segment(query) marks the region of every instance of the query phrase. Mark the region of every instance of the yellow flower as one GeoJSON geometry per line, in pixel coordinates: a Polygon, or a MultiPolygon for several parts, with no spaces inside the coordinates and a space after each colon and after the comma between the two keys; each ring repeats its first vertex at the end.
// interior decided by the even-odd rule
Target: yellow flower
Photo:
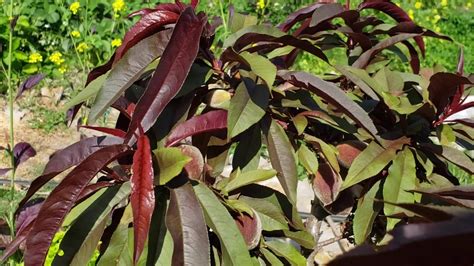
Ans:
{"type": "Polygon", "coordinates": [[[57,65],[61,65],[65,60],[62,58],[62,54],[59,52],[55,52],[49,56],[49,60],[55,64],[57,65]]]}
{"type": "Polygon", "coordinates": [[[72,3],[69,8],[73,14],[77,14],[78,11],[80,7],[80,3],[77,1],[76,1],[72,3]]]}
{"type": "Polygon", "coordinates": [[[29,63],[33,63],[42,62],[43,61],[43,57],[41,56],[42,55],[36,52],[33,52],[33,53],[29,55],[28,61],[29,63]]]}
{"type": "Polygon", "coordinates": [[[71,32],[71,36],[75,38],[79,38],[81,35],[79,31],[75,30],[71,32]]]}
{"type": "Polygon", "coordinates": [[[257,4],[257,8],[260,9],[264,9],[266,4],[265,5],[265,0],[259,0],[257,4]]]}
{"type": "Polygon", "coordinates": [[[470,2],[468,3],[467,3],[466,7],[469,8],[473,7],[472,6],[472,3],[470,2]]]}
{"type": "Polygon", "coordinates": [[[435,32],[439,32],[437,33],[441,32],[441,28],[438,26],[435,27],[435,32]]]}
{"type": "Polygon", "coordinates": [[[441,0],[441,5],[443,6],[447,6],[448,5],[448,1],[446,0],[441,0]]]}
{"type": "Polygon", "coordinates": [[[402,6],[398,3],[394,3],[399,7],[400,7],[402,6]]]}
{"type": "Polygon", "coordinates": [[[416,2],[415,4],[415,8],[418,9],[419,9],[424,5],[420,2],[416,2]]]}
{"type": "Polygon", "coordinates": [[[441,19],[441,16],[437,14],[437,15],[434,16],[432,21],[434,25],[435,24],[441,19]]]}
{"type": "Polygon", "coordinates": [[[409,11],[408,9],[408,14],[411,19],[414,20],[414,11],[410,9],[409,11]]]}
{"type": "Polygon", "coordinates": [[[89,50],[89,47],[86,43],[82,42],[77,46],[76,50],[80,53],[81,53],[85,52],[88,48],[89,50]]]}
{"type": "Polygon", "coordinates": [[[112,6],[114,13],[119,13],[119,12],[124,10],[125,8],[125,4],[124,0],[115,0],[112,5],[112,6]]]}
{"type": "Polygon", "coordinates": [[[113,48],[118,47],[122,45],[122,41],[119,39],[114,39],[114,41],[113,39],[111,43],[112,47],[113,48]]]}

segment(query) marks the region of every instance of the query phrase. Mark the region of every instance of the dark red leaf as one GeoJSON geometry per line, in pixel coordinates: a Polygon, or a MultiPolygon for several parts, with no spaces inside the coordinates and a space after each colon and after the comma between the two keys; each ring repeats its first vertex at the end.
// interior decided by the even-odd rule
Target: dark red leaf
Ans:
{"type": "Polygon", "coordinates": [[[18,249],[20,246],[26,239],[33,225],[33,223],[29,223],[21,232],[18,232],[15,238],[12,242],[9,243],[7,247],[3,250],[3,254],[0,258],[0,263],[4,263],[6,259],[13,255],[18,249]]]}
{"type": "Polygon", "coordinates": [[[88,126],[81,126],[81,128],[84,128],[97,131],[104,133],[109,134],[116,137],[123,138],[124,138],[126,134],[127,133],[122,130],[113,128],[102,127],[88,126]]]}
{"type": "Polygon", "coordinates": [[[470,186],[456,186],[452,187],[439,189],[418,189],[413,192],[421,193],[424,196],[444,201],[453,205],[471,208],[474,208],[474,187],[470,186]]]}
{"type": "Polygon", "coordinates": [[[407,47],[410,55],[410,64],[412,68],[413,72],[413,73],[418,74],[420,70],[420,62],[419,58],[418,53],[416,50],[409,41],[403,41],[402,43],[407,47]]]}
{"type": "Polygon", "coordinates": [[[369,115],[358,105],[354,101],[350,100],[342,90],[332,83],[323,80],[313,75],[303,72],[291,72],[279,71],[278,76],[282,79],[289,82],[295,86],[305,88],[314,93],[336,107],[342,112],[351,118],[362,127],[366,129],[372,136],[376,137],[378,131],[369,115]]]}
{"type": "Polygon", "coordinates": [[[141,16],[147,15],[153,12],[157,11],[157,9],[155,8],[143,8],[143,9],[135,11],[128,15],[127,17],[130,18],[137,16],[143,17],[141,16]]]}
{"type": "Polygon", "coordinates": [[[324,206],[328,205],[334,202],[338,196],[343,180],[340,176],[331,166],[325,159],[321,158],[317,174],[313,177],[312,184],[313,190],[315,194],[320,201],[324,206]]]}
{"type": "Polygon", "coordinates": [[[223,110],[214,110],[201,115],[192,117],[192,118],[176,126],[170,133],[166,141],[166,145],[167,147],[176,145],[182,140],[188,137],[202,133],[215,131],[219,131],[223,130],[227,128],[227,111],[223,110]]]}
{"type": "Polygon", "coordinates": [[[254,249],[258,244],[262,235],[262,226],[261,221],[258,215],[253,211],[253,217],[245,213],[241,213],[234,218],[234,220],[246,243],[249,250],[254,249]]]}
{"type": "Polygon", "coordinates": [[[281,37],[276,37],[264,34],[254,33],[247,33],[237,40],[235,44],[234,43],[234,48],[236,51],[240,51],[248,45],[253,44],[260,42],[271,43],[279,43],[295,47],[310,53],[322,59],[327,62],[329,62],[325,54],[318,48],[308,41],[306,40],[299,39],[291,35],[285,35],[281,37]]]}
{"type": "Polygon", "coordinates": [[[318,3],[302,8],[293,13],[288,16],[286,20],[282,24],[278,25],[278,28],[282,30],[284,32],[288,32],[291,28],[292,26],[301,21],[311,17],[315,9],[323,5],[324,4],[318,3]]]}
{"type": "Polygon", "coordinates": [[[161,10],[160,10],[144,15],[125,35],[122,45],[117,49],[113,63],[114,64],[118,62],[130,48],[145,38],[150,36],[159,31],[166,25],[171,24],[176,22],[179,16],[179,15],[173,12],[161,10]]]}
{"type": "Polygon", "coordinates": [[[134,253],[133,251],[134,265],[138,262],[148,236],[151,220],[155,204],[154,185],[154,175],[151,151],[150,143],[148,137],[145,135],[138,137],[137,148],[133,157],[132,175],[130,180],[131,182],[131,204],[133,212],[134,236],[134,253]]]}
{"type": "Polygon", "coordinates": [[[129,146],[123,145],[118,145],[108,146],[97,151],[88,157],[83,161],[65,177],[61,183],[53,190],[42,206],[35,222],[26,241],[25,265],[29,266],[38,265],[43,265],[50,245],[55,234],[61,225],[64,218],[74,205],[78,199],[82,191],[101,169],[108,164],[129,151],[129,146]]]}
{"type": "Polygon", "coordinates": [[[170,189],[170,201],[168,210],[166,216],[166,224],[172,236],[174,244],[173,256],[172,257],[173,265],[210,265],[210,257],[208,232],[204,217],[203,211],[191,185],[189,183],[174,189],[170,189]]]}
{"type": "Polygon", "coordinates": [[[459,86],[465,84],[472,84],[467,78],[460,76],[456,74],[440,72],[433,75],[430,79],[430,83],[428,88],[430,101],[432,102],[437,109],[437,113],[439,114],[444,111],[445,107],[450,103],[449,99],[455,95],[457,91],[459,86]]]}
{"type": "Polygon", "coordinates": [[[45,76],[42,74],[37,74],[27,78],[20,86],[18,89],[16,99],[18,99],[25,91],[29,90],[39,84],[39,83],[45,76]]]}
{"type": "Polygon", "coordinates": [[[188,8],[182,12],[176,24],[169,42],[161,58],[158,66],[145,92],[137,104],[137,107],[133,115],[126,140],[129,142],[140,126],[145,132],[151,128],[167,105],[178,93],[184,83],[198,52],[200,39],[203,28],[207,21],[206,17],[203,15],[196,16],[192,8],[188,8]]]}
{"type": "Polygon", "coordinates": [[[114,137],[90,137],[82,140],[52,154],[42,174],[42,175],[35,179],[31,184],[25,196],[19,204],[19,209],[44,185],[58,174],[61,173],[71,167],[80,163],[90,155],[102,148],[106,146],[123,143],[123,139],[114,137]]]}
{"type": "Polygon", "coordinates": [[[19,165],[27,160],[32,157],[36,156],[36,151],[29,143],[23,142],[21,142],[16,144],[13,150],[14,157],[15,163],[15,169],[19,165]]]}
{"type": "Polygon", "coordinates": [[[327,4],[320,7],[314,10],[311,21],[310,26],[311,27],[315,27],[319,25],[321,23],[337,16],[346,10],[344,8],[341,4],[335,3],[331,3],[333,4],[327,4]]]}
{"type": "Polygon", "coordinates": [[[11,168],[1,168],[0,171],[0,176],[2,176],[6,174],[11,170],[13,169],[11,168]]]}
{"type": "Polygon", "coordinates": [[[100,189],[108,187],[110,187],[116,184],[115,182],[103,181],[98,181],[97,183],[91,184],[85,187],[82,191],[78,198],[77,202],[81,202],[96,192],[100,189]]]}
{"type": "Polygon", "coordinates": [[[68,109],[66,113],[66,121],[69,127],[70,126],[71,126],[73,121],[75,118],[80,109],[83,104],[84,103],[80,103],[68,109]]]}
{"type": "Polygon", "coordinates": [[[474,243],[474,214],[467,211],[466,212],[451,220],[434,223],[427,223],[411,224],[397,227],[389,234],[393,235],[393,239],[385,246],[377,246],[377,250],[367,244],[359,246],[331,261],[328,265],[379,265],[381,261],[385,265],[471,265],[474,258],[472,251],[474,243]]]}
{"type": "MultiPolygon", "coordinates": [[[[365,1],[359,5],[359,10],[367,9],[374,9],[385,13],[394,19],[398,22],[413,22],[412,20],[406,12],[395,4],[389,1],[381,0],[373,0],[371,1],[365,1]]],[[[424,57],[425,54],[425,45],[422,36],[415,36],[414,38],[424,57]]]]}
{"type": "Polygon", "coordinates": [[[397,206],[409,211],[417,215],[426,219],[431,222],[436,222],[448,220],[453,218],[454,216],[452,212],[443,210],[443,209],[438,208],[435,206],[429,206],[420,204],[406,203],[395,203],[385,202],[385,204],[388,204],[397,206]]]}
{"type": "Polygon", "coordinates": [[[110,70],[112,66],[115,61],[116,54],[115,52],[106,64],[105,62],[105,64],[95,68],[88,74],[87,80],[85,86],[86,86],[94,80],[100,76],[101,76],[106,73],[110,70]]]}
{"type": "Polygon", "coordinates": [[[457,73],[460,75],[463,75],[464,73],[464,60],[465,62],[464,57],[464,50],[461,46],[460,51],[460,53],[458,61],[457,69],[457,73]]]}

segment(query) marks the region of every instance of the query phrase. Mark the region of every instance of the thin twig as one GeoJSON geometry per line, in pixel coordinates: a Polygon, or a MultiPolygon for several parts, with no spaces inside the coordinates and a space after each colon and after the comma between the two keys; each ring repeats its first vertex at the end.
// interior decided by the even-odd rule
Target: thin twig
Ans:
{"type": "MultiPolygon", "coordinates": [[[[325,219],[329,225],[333,233],[336,238],[340,236],[339,235],[337,232],[336,226],[331,217],[329,216],[328,215],[325,219]]],[[[343,245],[340,240],[337,240],[337,242],[342,252],[346,252],[347,250],[343,245]]]]}

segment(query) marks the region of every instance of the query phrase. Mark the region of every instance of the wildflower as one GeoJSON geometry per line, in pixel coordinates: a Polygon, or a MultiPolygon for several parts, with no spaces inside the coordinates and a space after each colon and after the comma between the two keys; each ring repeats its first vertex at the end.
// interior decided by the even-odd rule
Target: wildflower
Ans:
{"type": "Polygon", "coordinates": [[[415,7],[416,9],[420,9],[423,5],[422,3],[418,1],[418,2],[415,3],[415,7]]]}
{"type": "Polygon", "coordinates": [[[72,3],[69,8],[73,14],[77,14],[78,11],[80,7],[80,3],[77,1],[76,1],[72,3]]]}
{"type": "Polygon", "coordinates": [[[400,7],[402,6],[398,3],[394,3],[399,7],[400,7]]]}
{"type": "Polygon", "coordinates": [[[409,11],[408,9],[408,14],[410,18],[410,19],[414,20],[414,11],[410,9],[409,11]]]}
{"type": "Polygon", "coordinates": [[[57,254],[59,256],[64,256],[64,251],[60,249],[57,254]]]}
{"type": "Polygon", "coordinates": [[[86,43],[82,42],[77,46],[76,50],[80,53],[81,53],[85,52],[88,48],[89,50],[89,47],[86,43]]]}
{"type": "Polygon", "coordinates": [[[124,0],[115,0],[112,5],[112,6],[114,13],[119,13],[119,12],[124,10],[125,8],[125,4],[124,0]]]}
{"type": "Polygon", "coordinates": [[[257,8],[260,9],[264,9],[265,7],[265,0],[259,0],[257,4],[257,8]]]}
{"type": "Polygon", "coordinates": [[[435,24],[441,19],[441,16],[437,14],[437,15],[434,16],[432,21],[434,25],[435,24]]]}
{"type": "Polygon", "coordinates": [[[59,52],[55,52],[49,56],[49,60],[55,64],[57,65],[61,65],[65,60],[62,58],[62,54],[59,52]]]}
{"type": "Polygon", "coordinates": [[[67,67],[64,65],[63,65],[59,67],[58,71],[62,74],[63,74],[67,71],[67,67]]]}
{"type": "Polygon", "coordinates": [[[75,30],[71,32],[71,36],[75,38],[79,38],[81,35],[79,31],[75,30]]]}
{"type": "Polygon", "coordinates": [[[444,7],[448,5],[448,1],[446,0],[441,0],[441,6],[445,6],[444,7]]]}
{"type": "Polygon", "coordinates": [[[121,39],[114,39],[114,41],[113,39],[111,43],[112,47],[113,48],[118,47],[122,45],[122,43],[121,39]]]}
{"type": "Polygon", "coordinates": [[[470,2],[468,2],[466,6],[467,9],[468,7],[468,9],[472,7],[472,3],[470,2]]]}
{"type": "Polygon", "coordinates": [[[435,27],[435,32],[439,32],[437,33],[441,32],[441,28],[438,26],[435,27]]]}
{"type": "Polygon", "coordinates": [[[41,62],[43,61],[43,57],[37,52],[33,52],[35,53],[30,54],[28,58],[28,63],[34,63],[41,62]]]}

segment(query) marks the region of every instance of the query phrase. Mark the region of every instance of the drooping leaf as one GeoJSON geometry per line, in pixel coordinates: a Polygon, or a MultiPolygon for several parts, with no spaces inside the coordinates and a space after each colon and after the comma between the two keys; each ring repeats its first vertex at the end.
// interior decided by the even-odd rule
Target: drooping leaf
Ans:
{"type": "Polygon", "coordinates": [[[232,138],[247,130],[249,128],[261,120],[265,114],[268,103],[269,92],[265,86],[255,84],[255,82],[244,77],[244,80],[238,87],[230,102],[230,107],[228,113],[227,125],[228,131],[228,139],[232,138]]]}
{"type": "Polygon", "coordinates": [[[260,251],[265,258],[270,264],[270,265],[279,266],[283,266],[284,264],[279,260],[277,256],[272,253],[272,252],[265,248],[261,248],[260,251]]]}
{"type": "Polygon", "coordinates": [[[301,144],[297,152],[299,161],[303,166],[310,174],[315,175],[318,173],[319,163],[315,152],[311,151],[306,145],[307,144],[301,144]]]}
{"type": "Polygon", "coordinates": [[[227,128],[227,111],[223,110],[214,110],[198,116],[195,116],[188,120],[182,123],[177,125],[170,133],[167,138],[166,143],[167,147],[173,146],[177,144],[182,140],[188,137],[202,133],[216,131],[220,131],[227,128]]]}
{"type": "Polygon", "coordinates": [[[232,33],[234,33],[244,28],[249,26],[256,25],[258,21],[257,17],[249,15],[239,14],[241,13],[234,12],[232,17],[229,21],[229,28],[232,33]]]}
{"type": "Polygon", "coordinates": [[[381,147],[380,145],[373,141],[357,156],[353,162],[343,183],[341,190],[348,188],[360,182],[376,175],[377,174],[396,157],[396,152],[405,144],[407,144],[408,139],[400,139],[393,142],[385,148],[381,147]]]}
{"type": "Polygon", "coordinates": [[[225,186],[224,191],[231,191],[246,185],[266,180],[276,175],[278,173],[274,170],[263,170],[260,169],[251,171],[239,174],[234,177],[232,177],[228,184],[225,186]]]}
{"type": "Polygon", "coordinates": [[[15,167],[18,167],[19,165],[27,160],[32,157],[36,156],[36,151],[29,143],[25,142],[20,142],[15,145],[13,149],[13,154],[15,163],[15,167]]]}
{"type": "Polygon", "coordinates": [[[84,128],[97,131],[104,133],[109,134],[116,137],[120,138],[124,138],[126,134],[123,130],[114,128],[101,127],[89,126],[81,126],[81,128],[84,128]]]}
{"type": "Polygon", "coordinates": [[[166,217],[166,224],[174,240],[173,265],[210,265],[210,255],[208,234],[202,210],[192,186],[188,183],[180,187],[170,190],[171,197],[168,211],[166,217]]]}
{"type": "Polygon", "coordinates": [[[150,63],[157,59],[163,52],[170,39],[171,31],[169,30],[163,30],[139,42],[130,49],[124,56],[112,69],[107,77],[96,98],[89,114],[89,121],[93,122],[101,115],[105,112],[105,110],[121,96],[125,90],[129,88],[140,76],[150,63]]]}
{"type": "Polygon", "coordinates": [[[257,33],[269,35],[275,37],[280,37],[284,35],[284,33],[278,29],[272,26],[266,25],[255,25],[247,27],[246,27],[229,36],[224,42],[223,47],[224,49],[228,47],[233,46],[236,41],[244,35],[248,33],[257,33]]]}
{"type": "Polygon", "coordinates": [[[308,249],[313,249],[315,245],[315,241],[313,236],[307,231],[297,231],[283,230],[283,234],[287,237],[293,240],[302,246],[308,249]]]}
{"type": "Polygon", "coordinates": [[[176,24],[169,42],[164,51],[157,68],[149,83],[149,85],[137,104],[137,107],[133,115],[130,123],[128,140],[130,140],[140,126],[145,132],[151,128],[168,103],[177,95],[183,84],[197,55],[201,33],[206,22],[206,17],[202,15],[196,16],[192,8],[188,7],[181,14],[176,24]]]}
{"type": "Polygon", "coordinates": [[[293,25],[308,18],[312,16],[314,10],[325,4],[322,3],[317,3],[310,5],[311,6],[304,7],[294,12],[287,17],[285,21],[278,26],[278,28],[285,32],[289,31],[293,25]]]}
{"type": "Polygon", "coordinates": [[[474,172],[474,163],[464,152],[452,147],[438,145],[426,143],[421,143],[422,150],[428,151],[433,153],[446,159],[460,167],[472,175],[474,172]]]}
{"type": "Polygon", "coordinates": [[[212,191],[203,184],[194,185],[194,189],[204,212],[207,225],[216,233],[219,238],[221,245],[223,256],[235,265],[253,265],[247,250],[247,246],[233,219],[227,210],[219,201],[212,191]]]}
{"type": "Polygon", "coordinates": [[[45,77],[45,75],[40,73],[41,74],[36,74],[29,77],[21,84],[17,91],[17,94],[15,99],[17,99],[26,91],[31,89],[37,85],[38,85],[41,80],[45,77]]]}
{"type": "Polygon", "coordinates": [[[269,241],[265,242],[269,249],[279,256],[284,258],[288,261],[290,265],[306,265],[306,260],[295,247],[291,244],[276,240],[272,240],[274,241],[269,241]]]}
{"type": "Polygon", "coordinates": [[[370,86],[364,80],[357,75],[353,73],[348,69],[350,67],[344,66],[335,66],[335,68],[347,78],[355,84],[365,93],[373,99],[375,100],[379,100],[380,99],[370,86]]]}
{"type": "Polygon", "coordinates": [[[344,7],[340,4],[336,3],[332,4],[326,4],[314,10],[312,14],[312,18],[309,27],[314,27],[327,20],[336,16],[344,11],[344,7]]]}
{"type": "MultiPolygon", "coordinates": [[[[409,148],[405,147],[402,151],[399,152],[388,170],[388,175],[384,182],[383,191],[383,200],[394,203],[414,203],[415,199],[414,195],[411,191],[416,187],[416,165],[414,157],[409,148]]],[[[392,215],[401,211],[396,206],[389,204],[384,204],[384,215],[392,215]]],[[[399,219],[388,218],[387,223],[387,230],[391,230],[399,220],[399,219]]]]}
{"type": "Polygon", "coordinates": [[[103,85],[108,76],[108,72],[96,78],[92,81],[83,89],[75,96],[66,103],[62,108],[62,110],[69,110],[80,104],[84,102],[88,99],[96,95],[103,85]]]}
{"type": "Polygon", "coordinates": [[[142,40],[147,37],[148,37],[161,30],[164,25],[175,23],[178,19],[180,15],[173,12],[163,10],[160,10],[147,14],[140,19],[125,35],[122,45],[116,50],[114,61],[113,59],[114,64],[118,62],[126,53],[129,49],[142,40]]]}
{"type": "Polygon", "coordinates": [[[424,196],[429,198],[441,200],[445,202],[449,203],[453,205],[462,206],[470,208],[474,208],[474,187],[470,186],[453,186],[455,187],[439,188],[423,188],[425,189],[418,188],[412,191],[415,192],[420,193],[424,196]]]}
{"type": "Polygon", "coordinates": [[[354,238],[357,245],[364,243],[367,238],[371,233],[374,221],[378,213],[382,208],[383,204],[374,200],[374,199],[378,199],[380,192],[380,181],[377,181],[367,193],[363,197],[359,199],[356,210],[354,214],[353,227],[354,238]]]}
{"type": "Polygon", "coordinates": [[[274,169],[277,170],[277,177],[291,203],[296,203],[296,192],[298,179],[297,178],[297,172],[296,155],[287,135],[282,127],[272,119],[269,126],[268,130],[265,135],[266,141],[271,163],[274,169]]]}
{"type": "Polygon", "coordinates": [[[0,176],[6,175],[11,169],[12,171],[12,168],[0,168],[0,176]]]}
{"type": "Polygon", "coordinates": [[[37,219],[27,239],[26,245],[28,247],[25,253],[25,265],[43,265],[47,252],[53,237],[61,225],[64,218],[75,203],[81,191],[102,168],[120,156],[129,151],[128,145],[114,145],[100,149],[88,157],[66,176],[63,180],[51,193],[42,206],[37,219]]]}
{"type": "Polygon", "coordinates": [[[309,90],[335,106],[345,113],[348,116],[365,129],[373,136],[377,136],[377,130],[373,122],[366,112],[358,105],[354,101],[350,100],[342,90],[333,84],[325,81],[313,75],[302,72],[285,72],[281,71],[277,73],[282,79],[287,81],[296,86],[303,87],[309,90]]]}
{"type": "Polygon", "coordinates": [[[150,143],[147,135],[143,135],[138,138],[137,149],[133,157],[132,174],[130,179],[131,185],[131,204],[133,212],[134,236],[134,265],[138,262],[148,236],[152,214],[155,206],[154,183],[154,175],[150,143]]]}
{"type": "Polygon", "coordinates": [[[82,140],[54,153],[50,158],[43,171],[42,175],[35,179],[31,184],[25,196],[19,204],[20,208],[46,183],[57,175],[71,167],[80,163],[90,155],[102,148],[111,145],[122,143],[124,139],[113,137],[90,137],[82,140]]]}
{"type": "Polygon", "coordinates": [[[469,84],[473,84],[470,80],[464,77],[454,74],[450,73],[438,72],[430,77],[430,83],[428,88],[430,101],[433,103],[437,110],[437,115],[443,112],[445,107],[450,103],[450,99],[454,96],[458,89],[459,85],[469,84]]]}
{"type": "Polygon", "coordinates": [[[325,159],[321,158],[321,161],[319,165],[317,174],[313,177],[312,184],[313,190],[316,196],[321,202],[325,206],[330,204],[334,202],[338,196],[342,182],[342,178],[325,159]]]}
{"type": "Polygon", "coordinates": [[[249,251],[257,247],[262,236],[262,224],[258,215],[252,210],[251,215],[244,213],[239,214],[235,219],[235,222],[245,241],[249,251]]]}
{"type": "Polygon", "coordinates": [[[232,167],[235,171],[235,169],[239,169],[244,172],[257,169],[260,161],[260,152],[262,145],[262,134],[260,124],[256,124],[251,127],[240,135],[240,140],[237,145],[232,160],[232,167]]]}

